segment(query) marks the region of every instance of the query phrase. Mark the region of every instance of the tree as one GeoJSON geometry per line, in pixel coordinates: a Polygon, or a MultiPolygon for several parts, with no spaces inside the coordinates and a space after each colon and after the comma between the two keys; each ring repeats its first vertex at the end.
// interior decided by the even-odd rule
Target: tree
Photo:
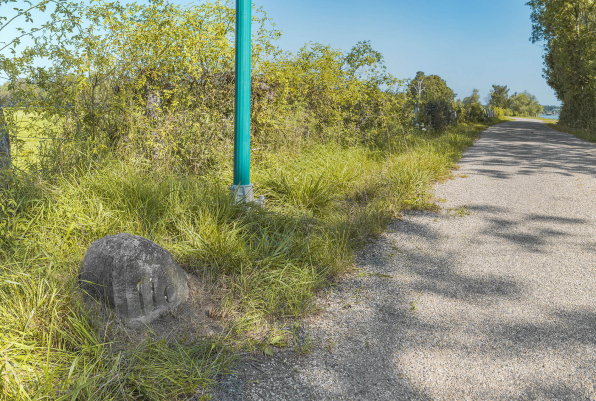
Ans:
{"type": "Polygon", "coordinates": [[[480,101],[479,90],[474,88],[472,94],[468,97],[464,98],[463,103],[465,105],[469,107],[470,106],[474,104],[480,104],[480,101]]]}
{"type": "Polygon", "coordinates": [[[418,84],[421,83],[422,89],[420,94],[421,102],[425,103],[434,100],[444,100],[448,102],[452,102],[456,95],[451,88],[449,88],[444,80],[439,75],[431,75],[427,76],[420,70],[410,84],[410,93],[417,97],[419,92],[417,89],[418,84]]]}
{"type": "Polygon", "coordinates": [[[548,83],[555,91],[558,98],[563,103],[560,115],[560,120],[563,124],[574,127],[585,128],[596,126],[596,71],[594,66],[596,62],[596,31],[594,27],[596,23],[596,2],[592,0],[531,0],[526,4],[532,8],[531,18],[533,26],[532,35],[530,39],[533,43],[541,42],[544,47],[544,66],[543,73],[548,83]]]}
{"type": "Polygon", "coordinates": [[[540,105],[536,97],[525,90],[524,92],[520,94],[516,93],[510,97],[510,107],[512,111],[515,116],[533,116],[537,115],[543,111],[543,106],[540,105]]]}
{"type": "Polygon", "coordinates": [[[498,107],[504,109],[509,108],[509,90],[507,86],[493,85],[489,95],[489,105],[493,107],[498,107]]]}
{"type": "Polygon", "coordinates": [[[452,106],[456,95],[453,91],[439,75],[432,75],[426,76],[423,71],[419,71],[411,82],[409,89],[410,95],[416,103],[416,109],[419,115],[418,121],[431,125],[433,128],[442,129],[451,122],[452,106]]]}
{"type": "Polygon", "coordinates": [[[455,107],[459,121],[465,121],[478,122],[484,120],[484,108],[480,101],[479,89],[473,89],[472,94],[462,100],[455,101],[455,107]]]}

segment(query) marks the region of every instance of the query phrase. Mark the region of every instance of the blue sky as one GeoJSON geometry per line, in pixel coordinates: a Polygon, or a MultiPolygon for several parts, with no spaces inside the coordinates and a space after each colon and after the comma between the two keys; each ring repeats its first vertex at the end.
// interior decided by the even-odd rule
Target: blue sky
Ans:
{"type": "Polygon", "coordinates": [[[284,34],[278,43],[284,50],[295,52],[305,43],[310,41],[323,43],[347,51],[358,41],[370,40],[373,47],[384,55],[388,71],[398,78],[412,78],[418,70],[441,76],[460,98],[468,96],[475,87],[480,90],[482,101],[487,96],[493,84],[508,85],[511,94],[528,90],[544,105],[561,104],[542,76],[542,47],[529,42],[531,31],[530,8],[525,5],[526,0],[501,0],[497,1],[473,0],[371,0],[364,1],[347,0],[252,0],[257,7],[262,6],[284,34]]]}
{"type": "MultiPolygon", "coordinates": [[[[294,53],[308,41],[323,43],[348,52],[357,41],[370,40],[372,47],[384,55],[388,71],[398,78],[413,78],[418,70],[441,76],[460,98],[468,96],[474,88],[479,89],[483,102],[493,84],[508,85],[511,94],[526,90],[535,95],[543,105],[560,104],[542,76],[542,47],[528,42],[531,33],[530,10],[525,4],[526,0],[369,0],[365,1],[345,0],[252,0],[255,7],[262,7],[283,34],[277,45],[283,49],[294,53]]],[[[178,4],[189,4],[184,0],[173,0],[178,4]]],[[[1,32],[8,37],[15,32],[1,32]]],[[[132,0],[120,0],[124,3],[132,0]]]]}

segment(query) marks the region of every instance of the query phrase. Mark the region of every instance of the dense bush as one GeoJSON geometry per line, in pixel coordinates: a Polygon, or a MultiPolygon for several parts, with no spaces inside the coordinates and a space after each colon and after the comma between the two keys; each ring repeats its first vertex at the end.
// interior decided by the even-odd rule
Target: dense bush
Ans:
{"type": "Polygon", "coordinates": [[[468,121],[462,115],[462,108],[458,109],[457,102],[455,102],[455,94],[452,89],[448,87],[445,81],[437,75],[431,75],[427,76],[424,72],[419,71],[410,83],[408,92],[412,100],[415,104],[416,114],[416,122],[437,130],[442,130],[451,124],[455,124],[459,121],[468,121]],[[456,118],[458,111],[461,119],[456,118]]]}
{"type": "MultiPolygon", "coordinates": [[[[197,173],[214,167],[230,156],[233,142],[234,78],[234,9],[222,3],[206,3],[184,7],[156,0],[148,5],[125,5],[98,2],[82,8],[78,23],[86,26],[84,33],[57,40],[51,35],[40,37],[35,48],[28,53],[49,60],[50,66],[41,69],[30,60],[11,76],[13,99],[18,99],[41,120],[54,122],[51,131],[43,134],[94,145],[98,150],[106,147],[128,157],[140,157],[159,166],[197,173]]],[[[389,127],[409,125],[412,118],[412,105],[406,93],[400,91],[401,82],[386,72],[381,54],[373,50],[368,42],[359,42],[347,53],[316,43],[308,43],[295,55],[281,52],[273,43],[280,33],[272,28],[264,12],[260,9],[254,19],[251,133],[254,146],[299,146],[304,142],[352,144],[364,142],[378,142],[377,133],[394,132],[389,127]]]]}
{"type": "Polygon", "coordinates": [[[438,99],[427,102],[426,107],[425,119],[428,125],[434,129],[443,130],[454,122],[454,112],[451,103],[444,99],[438,99]]]}
{"type": "Polygon", "coordinates": [[[594,73],[594,64],[596,60],[596,33],[594,26],[596,19],[593,0],[572,0],[566,1],[544,0],[532,0],[527,3],[532,9],[533,30],[531,40],[535,43],[541,42],[544,47],[545,54],[544,58],[545,64],[544,74],[548,84],[555,90],[557,98],[563,102],[559,120],[561,124],[569,127],[594,129],[596,125],[596,79],[594,73]]]}
{"type": "Polygon", "coordinates": [[[493,109],[495,113],[495,116],[500,119],[506,116],[510,116],[511,114],[511,110],[499,107],[494,107],[493,109]]]}

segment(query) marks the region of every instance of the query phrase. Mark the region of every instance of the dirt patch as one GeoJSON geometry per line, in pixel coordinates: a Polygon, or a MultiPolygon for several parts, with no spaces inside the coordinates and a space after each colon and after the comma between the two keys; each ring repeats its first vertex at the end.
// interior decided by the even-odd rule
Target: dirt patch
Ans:
{"type": "Polygon", "coordinates": [[[187,343],[219,334],[223,331],[223,325],[218,321],[217,306],[213,292],[199,278],[192,274],[188,274],[189,297],[187,301],[174,310],[170,311],[148,325],[137,328],[128,327],[114,312],[105,306],[88,299],[84,301],[93,314],[97,316],[97,323],[104,333],[104,341],[114,341],[122,347],[133,346],[149,338],[171,342],[182,342],[187,343]]]}

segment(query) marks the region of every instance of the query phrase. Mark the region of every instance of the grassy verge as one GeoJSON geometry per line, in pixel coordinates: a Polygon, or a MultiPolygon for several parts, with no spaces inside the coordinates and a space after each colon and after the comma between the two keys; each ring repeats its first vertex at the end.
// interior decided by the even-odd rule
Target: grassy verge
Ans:
{"type": "Polygon", "coordinates": [[[593,131],[585,129],[580,129],[572,128],[561,125],[557,123],[555,124],[552,123],[547,126],[559,131],[570,134],[587,141],[596,143],[596,131],[593,131]]]}
{"type": "Polygon", "coordinates": [[[266,152],[256,155],[253,175],[258,194],[268,197],[266,208],[249,208],[231,203],[228,188],[231,177],[207,173],[202,176],[180,176],[155,172],[142,163],[109,159],[48,180],[33,176],[4,175],[0,186],[5,206],[0,212],[0,396],[10,399],[62,399],[67,400],[111,399],[180,400],[210,386],[217,374],[225,372],[233,356],[228,347],[233,343],[254,348],[272,342],[271,337],[278,335],[283,324],[312,312],[312,299],[318,291],[351,266],[354,252],[370,238],[382,232],[389,221],[405,209],[433,208],[429,191],[433,182],[445,178],[464,151],[487,125],[459,125],[442,133],[413,133],[396,139],[387,149],[317,145],[306,147],[298,154],[287,151],[266,152]],[[108,327],[101,328],[77,290],[76,275],[85,252],[92,241],[121,231],[147,237],[171,251],[178,263],[217,289],[219,306],[225,318],[227,338],[166,341],[150,337],[137,343],[109,335],[108,327]]]}
{"type": "MultiPolygon", "coordinates": [[[[546,122],[544,123],[549,123],[551,124],[559,122],[557,121],[559,120],[545,118],[539,117],[518,117],[520,118],[531,119],[546,122]]],[[[515,121],[515,118],[511,117],[504,117],[512,121],[515,121]]]]}

